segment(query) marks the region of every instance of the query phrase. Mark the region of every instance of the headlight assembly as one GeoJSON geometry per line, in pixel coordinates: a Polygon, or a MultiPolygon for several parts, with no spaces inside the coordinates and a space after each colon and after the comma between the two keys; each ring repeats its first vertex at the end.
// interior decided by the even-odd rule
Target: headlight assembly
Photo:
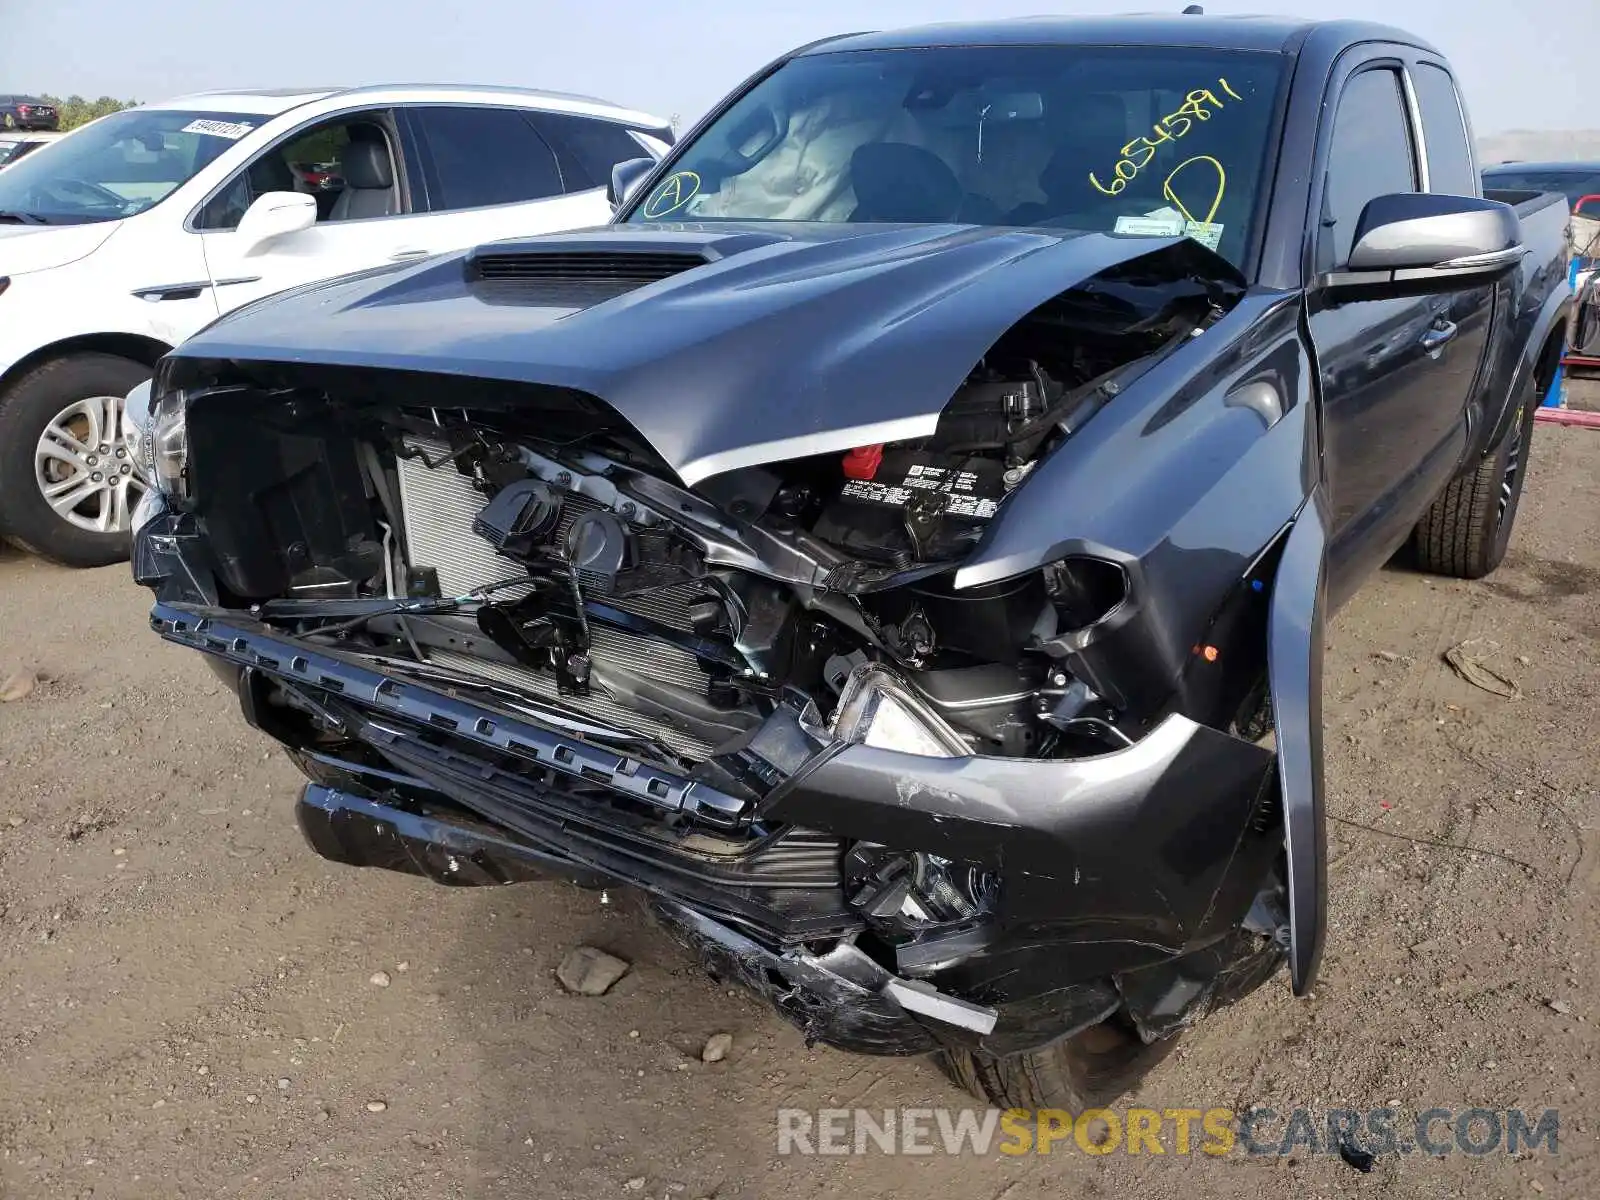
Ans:
{"type": "Polygon", "coordinates": [[[150,406],[152,382],[147,380],[128,393],[123,404],[120,432],[122,442],[137,473],[147,484],[153,479],[153,465],[148,459],[151,418],[150,406]]]}
{"type": "Polygon", "coordinates": [[[870,663],[857,668],[844,685],[832,722],[832,734],[842,741],[859,743],[878,748],[933,757],[962,757],[973,753],[968,743],[908,685],[889,669],[870,663]]]}
{"type": "Polygon", "coordinates": [[[137,399],[139,388],[129,395],[124,417],[124,429],[136,467],[152,485],[165,495],[180,500],[189,499],[187,413],[187,395],[181,391],[167,392],[141,403],[137,399]]]}

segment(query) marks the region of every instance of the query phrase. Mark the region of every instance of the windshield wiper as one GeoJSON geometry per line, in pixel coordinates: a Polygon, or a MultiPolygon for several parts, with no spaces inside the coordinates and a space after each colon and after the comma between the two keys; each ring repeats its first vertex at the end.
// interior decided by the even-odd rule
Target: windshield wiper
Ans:
{"type": "Polygon", "coordinates": [[[0,222],[47,225],[51,222],[46,218],[38,214],[18,211],[0,211],[0,222]]]}

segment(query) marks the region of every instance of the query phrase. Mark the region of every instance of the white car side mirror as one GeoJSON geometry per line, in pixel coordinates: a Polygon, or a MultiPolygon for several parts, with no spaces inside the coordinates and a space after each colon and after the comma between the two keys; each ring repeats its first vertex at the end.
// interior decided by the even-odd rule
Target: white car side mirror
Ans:
{"type": "Polygon", "coordinates": [[[242,216],[237,227],[236,236],[242,244],[243,253],[249,254],[268,241],[309,228],[317,221],[317,205],[315,199],[308,195],[292,192],[268,192],[258,197],[242,216]]]}

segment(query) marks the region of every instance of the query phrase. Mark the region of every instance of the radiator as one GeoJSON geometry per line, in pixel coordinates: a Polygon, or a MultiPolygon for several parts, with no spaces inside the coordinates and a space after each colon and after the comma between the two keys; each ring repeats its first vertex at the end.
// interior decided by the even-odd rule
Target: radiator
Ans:
{"type": "MultiPolygon", "coordinates": [[[[471,529],[473,520],[488,501],[451,463],[430,470],[418,457],[397,459],[402,517],[410,567],[434,569],[443,596],[461,596],[484,584],[519,578],[526,573],[518,563],[499,555],[471,529]]],[[[587,696],[559,696],[554,675],[514,665],[436,650],[429,653],[429,661],[442,668],[487,678],[558,704],[608,725],[654,737],[683,757],[699,760],[708,756],[713,747],[693,735],[619,705],[597,687],[587,696]]],[[[670,643],[591,623],[590,659],[597,664],[622,663],[689,691],[704,692],[709,680],[692,654],[670,643]]],[[[636,597],[605,597],[608,604],[683,630],[691,629],[686,606],[702,594],[691,585],[660,590],[636,597]]],[[[407,437],[406,444],[436,460],[449,451],[446,447],[407,437]]],[[[595,502],[574,496],[564,505],[563,525],[595,502]]]]}

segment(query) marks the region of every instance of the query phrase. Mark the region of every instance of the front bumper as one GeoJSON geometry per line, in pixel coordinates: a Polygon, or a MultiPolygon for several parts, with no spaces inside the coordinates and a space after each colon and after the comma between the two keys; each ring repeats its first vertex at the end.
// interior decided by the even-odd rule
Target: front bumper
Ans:
{"type": "MultiPolygon", "coordinates": [[[[743,986],[766,1000],[812,1041],[855,1052],[883,1055],[917,1055],[947,1044],[983,1046],[1002,1053],[1028,1025],[1012,1019],[985,1035],[910,1010],[899,1001],[908,985],[843,939],[818,954],[803,946],[773,948],[687,905],[658,895],[650,903],[651,915],[714,979],[743,986]]],[[[344,789],[313,783],[306,786],[297,807],[297,822],[315,851],[333,861],[415,874],[448,886],[472,886],[559,879],[594,888],[612,881],[579,863],[493,829],[375,799],[344,789]]],[[[1053,1015],[1081,1026],[1102,1018],[1119,1005],[1115,991],[1092,983],[1049,998],[1053,1015]]],[[[977,1006],[964,1005],[964,1017],[982,1019],[977,1006]]],[[[961,1004],[951,997],[934,997],[934,1003],[961,1004]]]]}
{"type": "MultiPolygon", "coordinates": [[[[247,718],[296,750],[321,789],[308,790],[299,817],[313,848],[335,860],[418,873],[448,883],[495,883],[552,874],[640,888],[669,909],[697,914],[696,950],[759,991],[818,1040],[848,1048],[911,1053],[953,1033],[880,1000],[847,1003],[842,1025],[825,1017],[841,993],[805,959],[819,943],[848,944],[865,926],[848,904],[839,865],[845,848],[857,839],[983,865],[1001,876],[1000,896],[986,922],[898,945],[892,978],[917,980],[998,1012],[998,1023],[978,1044],[1000,1053],[1060,1035],[1062,1025],[1095,1021],[1132,991],[1179,1024],[1208,985],[1190,967],[1241,924],[1281,852],[1271,752],[1173,715],[1126,751],[1071,761],[921,757],[859,745],[832,745],[809,760],[756,804],[647,760],[584,740],[459,690],[388,676],[368,661],[278,633],[238,611],[158,601],[150,620],[162,638],[200,651],[238,680],[247,718]],[[366,756],[323,754],[269,712],[262,695],[275,689],[366,756]],[[757,849],[718,863],[690,849],[696,831],[746,836],[757,849]],[[887,1004],[898,1033],[859,1021],[887,1004]],[[640,835],[639,819],[676,829],[666,838],[640,835]]],[[[181,563],[186,535],[165,526],[136,553],[136,562],[181,563]]]]}

